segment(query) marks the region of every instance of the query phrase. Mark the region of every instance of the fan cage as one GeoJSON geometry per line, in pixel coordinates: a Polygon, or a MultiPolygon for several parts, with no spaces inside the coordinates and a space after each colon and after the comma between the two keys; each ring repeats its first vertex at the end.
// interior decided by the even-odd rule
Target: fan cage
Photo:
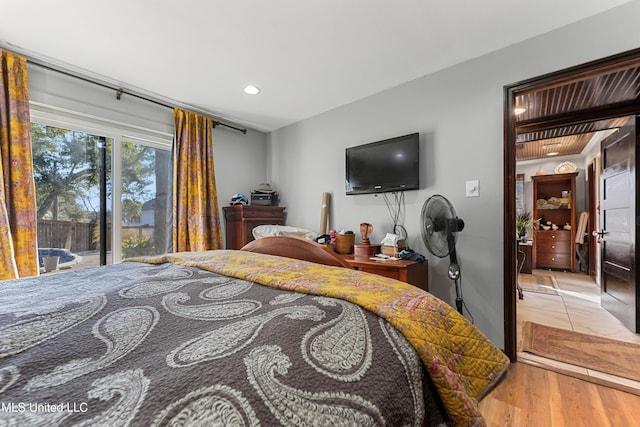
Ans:
{"type": "Polygon", "coordinates": [[[428,250],[435,256],[443,258],[450,254],[457,240],[457,233],[453,232],[453,243],[452,247],[449,246],[448,236],[452,231],[450,229],[451,222],[457,218],[454,208],[447,199],[440,195],[436,195],[429,198],[423,206],[421,218],[422,218],[422,234],[423,240],[428,250]]]}

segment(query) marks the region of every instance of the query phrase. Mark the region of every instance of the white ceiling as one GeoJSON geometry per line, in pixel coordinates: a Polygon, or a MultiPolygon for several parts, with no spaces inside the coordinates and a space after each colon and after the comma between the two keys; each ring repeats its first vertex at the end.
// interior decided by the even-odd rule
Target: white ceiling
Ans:
{"type": "Polygon", "coordinates": [[[622,4],[630,0],[328,0],[321,1],[288,0],[88,0],[0,0],[0,44],[72,69],[138,91],[206,111],[218,117],[260,130],[270,131],[373,94],[444,68],[507,46],[622,4]],[[241,91],[247,83],[261,87],[262,93],[253,97],[241,91]]]}

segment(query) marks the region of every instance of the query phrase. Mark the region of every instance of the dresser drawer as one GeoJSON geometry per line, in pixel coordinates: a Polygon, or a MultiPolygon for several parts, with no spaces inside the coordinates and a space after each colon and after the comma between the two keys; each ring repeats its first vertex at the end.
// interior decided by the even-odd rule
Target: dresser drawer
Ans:
{"type": "Polygon", "coordinates": [[[557,241],[537,241],[537,253],[539,254],[544,252],[556,254],[567,254],[571,252],[571,242],[564,240],[557,241]]]}
{"type": "Polygon", "coordinates": [[[284,208],[272,207],[266,207],[266,209],[255,208],[249,209],[244,209],[243,214],[243,218],[245,219],[260,218],[258,219],[275,218],[282,219],[283,213],[284,208]]]}
{"type": "Polygon", "coordinates": [[[400,273],[398,269],[394,269],[380,268],[365,266],[367,267],[358,267],[358,270],[390,278],[398,280],[401,280],[400,273]]]}
{"type": "Polygon", "coordinates": [[[561,241],[566,242],[571,242],[571,231],[567,230],[557,230],[555,231],[540,231],[536,232],[536,239],[538,243],[546,244],[546,242],[557,242],[561,241]]]}
{"type": "Polygon", "coordinates": [[[571,253],[557,253],[541,252],[537,252],[537,263],[536,261],[538,267],[556,268],[563,269],[571,269],[571,253]]]}

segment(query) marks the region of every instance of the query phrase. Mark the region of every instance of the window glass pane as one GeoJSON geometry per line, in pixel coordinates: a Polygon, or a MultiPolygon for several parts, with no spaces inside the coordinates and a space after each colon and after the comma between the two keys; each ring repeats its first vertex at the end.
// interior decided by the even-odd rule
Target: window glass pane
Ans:
{"type": "Polygon", "coordinates": [[[108,233],[105,248],[100,242],[99,220],[102,215],[109,215],[111,210],[110,185],[111,179],[110,156],[112,141],[106,138],[106,144],[100,142],[101,137],[82,132],[34,123],[31,126],[32,134],[34,173],[36,187],[39,255],[41,268],[44,268],[44,256],[59,257],[58,269],[62,270],[95,266],[100,264],[100,250],[110,251],[110,233],[108,233]],[[102,150],[106,150],[106,161],[104,165],[106,176],[106,186],[103,185],[100,176],[103,172],[102,150]],[[101,213],[100,206],[101,191],[106,200],[106,211],[101,213]]]}
{"type": "Polygon", "coordinates": [[[122,257],[127,258],[136,256],[160,254],[166,252],[167,220],[167,195],[169,190],[170,156],[170,151],[128,141],[122,141],[122,194],[121,199],[122,221],[121,229],[122,241],[122,257]]]}

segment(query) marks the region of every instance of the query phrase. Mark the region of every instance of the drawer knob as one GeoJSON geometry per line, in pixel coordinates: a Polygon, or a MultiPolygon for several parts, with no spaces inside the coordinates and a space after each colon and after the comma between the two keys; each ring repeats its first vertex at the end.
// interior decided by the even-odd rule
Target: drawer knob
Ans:
{"type": "Polygon", "coordinates": [[[550,259],[553,261],[555,261],[555,258],[553,257],[550,259]]]}
{"type": "Polygon", "coordinates": [[[557,236],[553,235],[551,237],[552,239],[556,239],[554,238],[557,236]]]}
{"type": "Polygon", "coordinates": [[[555,245],[552,245],[551,248],[554,249],[555,249],[555,245]]]}

